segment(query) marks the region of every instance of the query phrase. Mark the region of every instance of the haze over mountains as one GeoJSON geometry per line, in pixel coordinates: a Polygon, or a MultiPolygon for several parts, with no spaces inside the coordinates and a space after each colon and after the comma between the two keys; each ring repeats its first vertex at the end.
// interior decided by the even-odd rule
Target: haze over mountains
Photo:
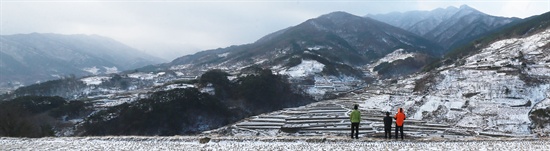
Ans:
{"type": "Polygon", "coordinates": [[[31,33],[33,34],[27,34],[9,35],[1,36],[0,65],[0,86],[25,84],[31,84],[35,82],[56,79],[67,76],[71,74],[76,76],[91,75],[106,73],[116,73],[120,71],[129,70],[148,65],[162,62],[163,60],[144,53],[116,41],[112,39],[95,35],[68,35],[31,33]]]}

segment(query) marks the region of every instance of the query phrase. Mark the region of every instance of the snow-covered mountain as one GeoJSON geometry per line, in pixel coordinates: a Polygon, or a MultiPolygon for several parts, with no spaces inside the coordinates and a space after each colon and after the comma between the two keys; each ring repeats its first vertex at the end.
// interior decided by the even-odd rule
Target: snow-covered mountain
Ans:
{"type": "Polygon", "coordinates": [[[406,30],[412,32],[432,41],[436,42],[447,49],[459,46],[460,45],[465,44],[482,36],[509,23],[519,20],[519,18],[511,18],[492,16],[479,11],[466,5],[463,5],[458,8],[451,6],[444,9],[440,8],[430,11],[422,11],[396,12],[385,14],[369,14],[367,16],[406,30]]]}
{"type": "MultiPolygon", "coordinates": [[[[246,67],[253,65],[270,68],[279,73],[292,73],[293,68],[304,63],[309,64],[313,63],[322,66],[312,74],[328,76],[361,78],[363,75],[361,67],[379,59],[397,50],[401,50],[405,52],[422,54],[427,57],[419,59],[423,62],[430,58],[434,58],[442,55],[442,48],[426,39],[404,30],[373,19],[360,17],[344,12],[333,12],[316,18],[310,19],[298,25],[281,30],[268,35],[250,44],[229,47],[221,49],[209,50],[178,58],[167,64],[160,66],[188,73],[199,73],[208,69],[215,68],[233,71],[238,71],[246,67]]],[[[414,68],[414,72],[420,68],[414,68]]]]}
{"type": "Polygon", "coordinates": [[[35,82],[49,80],[67,76],[71,74],[78,76],[99,74],[104,73],[115,73],[119,71],[133,69],[147,65],[161,63],[161,59],[153,57],[135,49],[118,42],[112,39],[95,35],[68,35],[31,33],[33,34],[4,35],[0,37],[0,44],[2,48],[0,51],[0,77],[1,75],[0,84],[1,87],[35,83],[35,82]]]}
{"type": "Polygon", "coordinates": [[[411,118],[452,125],[457,128],[470,130],[475,133],[502,133],[514,135],[529,135],[534,134],[547,137],[550,132],[548,128],[550,95],[550,12],[524,20],[522,23],[504,30],[494,35],[486,37],[470,47],[458,51],[468,51],[454,61],[446,60],[451,62],[425,73],[414,76],[402,80],[385,88],[386,92],[378,96],[384,96],[390,100],[377,100],[375,95],[365,101],[384,101],[392,107],[404,107],[411,118]]]}

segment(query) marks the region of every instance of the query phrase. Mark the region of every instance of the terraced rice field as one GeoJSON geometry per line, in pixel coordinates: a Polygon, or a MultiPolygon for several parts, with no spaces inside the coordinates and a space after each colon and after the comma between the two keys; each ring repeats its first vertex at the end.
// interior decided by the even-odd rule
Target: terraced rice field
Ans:
{"type": "MultiPolygon", "coordinates": [[[[314,103],[304,106],[293,108],[289,108],[274,112],[251,117],[226,127],[203,133],[204,135],[227,136],[350,136],[350,126],[349,115],[354,104],[364,103],[350,97],[344,97],[339,99],[323,101],[314,103]]],[[[532,138],[532,136],[517,136],[499,133],[483,132],[477,132],[467,129],[456,128],[450,125],[435,123],[414,119],[409,117],[405,122],[404,132],[406,138],[412,139],[425,138],[453,138],[482,137],[512,137],[521,138],[525,137],[532,138]]],[[[385,110],[374,108],[360,108],[362,120],[359,129],[360,137],[367,138],[380,138],[384,137],[384,131],[383,118],[385,115],[385,110]]],[[[391,133],[394,135],[394,128],[391,133]]],[[[392,118],[394,113],[391,113],[392,118]]]]}

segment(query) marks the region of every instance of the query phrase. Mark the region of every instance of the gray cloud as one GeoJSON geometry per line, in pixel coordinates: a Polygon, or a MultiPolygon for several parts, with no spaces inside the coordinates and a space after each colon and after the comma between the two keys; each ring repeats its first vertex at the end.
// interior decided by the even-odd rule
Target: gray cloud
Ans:
{"type": "Polygon", "coordinates": [[[1,4],[1,35],[36,32],[44,33],[79,34],[95,34],[110,37],[148,53],[167,59],[173,59],[182,55],[194,53],[201,50],[212,49],[234,45],[250,43],[269,33],[298,24],[308,19],[335,11],[345,11],[357,15],[385,13],[397,11],[422,10],[431,10],[439,7],[458,6],[467,4],[479,10],[495,16],[517,17],[526,17],[550,11],[550,1],[546,0],[524,1],[436,1],[368,1],[226,1],[81,1],[9,1],[3,0],[1,4]]]}

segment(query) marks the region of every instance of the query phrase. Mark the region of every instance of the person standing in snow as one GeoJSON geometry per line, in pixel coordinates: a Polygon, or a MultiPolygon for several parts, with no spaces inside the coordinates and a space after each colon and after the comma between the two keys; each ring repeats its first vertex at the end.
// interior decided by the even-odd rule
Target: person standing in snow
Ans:
{"type": "Polygon", "coordinates": [[[399,130],[401,132],[401,136],[402,140],[404,139],[403,126],[405,118],[406,120],[406,115],[404,113],[402,108],[399,108],[398,112],[394,117],[395,121],[396,120],[395,124],[396,122],[396,127],[395,131],[396,135],[396,139],[398,139],[399,130]]]}
{"type": "Polygon", "coordinates": [[[351,127],[351,138],[353,139],[355,135],[355,139],[358,139],[358,135],[360,122],[361,118],[360,112],[358,110],[358,104],[354,105],[354,110],[352,111],[350,115],[351,127]],[[355,130],[355,134],[354,132],[355,130]]]}
{"type": "Polygon", "coordinates": [[[393,120],[391,116],[390,118],[390,112],[386,112],[386,117],[383,118],[384,124],[385,138],[391,139],[391,128],[392,122],[393,120]]]}

